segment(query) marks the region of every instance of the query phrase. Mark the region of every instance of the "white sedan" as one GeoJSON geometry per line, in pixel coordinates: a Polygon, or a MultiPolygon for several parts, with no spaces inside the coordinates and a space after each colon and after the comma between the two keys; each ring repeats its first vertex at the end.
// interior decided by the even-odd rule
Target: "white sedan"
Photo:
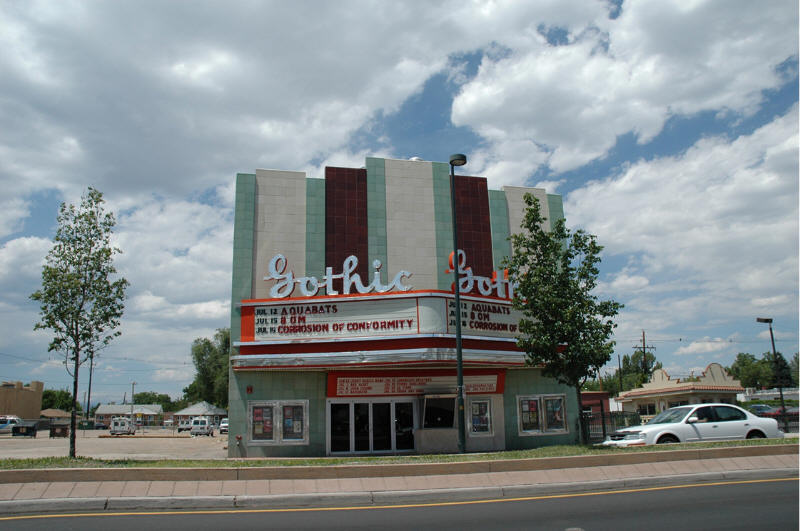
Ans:
{"type": "Polygon", "coordinates": [[[661,412],[646,424],[622,429],[613,433],[602,444],[606,446],[616,446],[621,447],[684,442],[715,441],[736,439],[769,438],[781,438],[785,435],[778,427],[777,420],[759,417],[739,407],[727,404],[712,404],[698,404],[675,407],[661,412]]]}

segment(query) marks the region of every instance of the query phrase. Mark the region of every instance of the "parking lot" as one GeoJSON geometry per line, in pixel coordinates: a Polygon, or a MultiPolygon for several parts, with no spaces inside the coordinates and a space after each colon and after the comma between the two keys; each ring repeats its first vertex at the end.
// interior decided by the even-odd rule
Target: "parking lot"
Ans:
{"type": "MultiPolygon", "coordinates": [[[[220,435],[217,431],[214,437],[203,436],[192,437],[185,433],[178,434],[172,429],[147,428],[137,431],[136,436],[127,436],[111,437],[108,430],[78,430],[76,440],[76,452],[78,456],[100,459],[127,459],[148,460],[171,459],[225,459],[227,455],[227,434],[220,435]]],[[[0,434],[0,458],[22,458],[65,457],[69,455],[69,437],[50,438],[47,429],[39,432],[35,438],[15,436],[8,434],[0,434]]]]}

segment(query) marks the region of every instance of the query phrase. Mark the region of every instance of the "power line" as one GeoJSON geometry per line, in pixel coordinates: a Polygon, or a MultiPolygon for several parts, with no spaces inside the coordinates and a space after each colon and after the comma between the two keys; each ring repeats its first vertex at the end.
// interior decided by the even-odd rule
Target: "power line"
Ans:
{"type": "MultiPolygon", "coordinates": [[[[188,366],[188,361],[181,364],[158,364],[155,362],[140,360],[133,358],[120,358],[98,357],[97,359],[105,362],[114,361],[126,361],[135,363],[146,364],[154,366],[157,368],[184,368],[188,366]]],[[[46,363],[50,361],[56,361],[62,364],[63,360],[56,358],[51,358],[44,360],[36,358],[31,358],[3,352],[0,352],[0,356],[4,356],[31,362],[40,363],[46,363]]],[[[131,369],[131,371],[147,371],[153,369],[131,369]]]]}

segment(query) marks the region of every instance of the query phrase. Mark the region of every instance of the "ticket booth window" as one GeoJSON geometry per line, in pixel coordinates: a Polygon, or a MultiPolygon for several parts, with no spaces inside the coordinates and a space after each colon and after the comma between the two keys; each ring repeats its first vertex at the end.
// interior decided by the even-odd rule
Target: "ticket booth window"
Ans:
{"type": "Polygon", "coordinates": [[[424,397],[423,428],[453,428],[455,419],[456,395],[428,395],[424,397]]]}

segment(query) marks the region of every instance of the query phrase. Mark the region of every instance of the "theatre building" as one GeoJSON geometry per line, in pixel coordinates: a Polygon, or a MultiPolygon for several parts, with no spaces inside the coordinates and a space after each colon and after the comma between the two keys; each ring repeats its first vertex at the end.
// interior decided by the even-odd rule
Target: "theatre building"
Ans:
{"type": "Polygon", "coordinates": [[[458,313],[462,322],[466,451],[522,449],[577,441],[577,403],[574,392],[525,364],[525,356],[515,345],[519,316],[509,303],[514,289],[500,263],[510,252],[509,234],[518,232],[524,213],[523,195],[528,191],[538,197],[548,221],[563,217],[561,198],[541,189],[510,187],[489,191],[485,177],[456,176],[456,200],[459,252],[454,261],[448,163],[367,158],[365,168],[326,168],[324,179],[308,178],[303,172],[264,170],[236,176],[231,325],[232,347],[229,394],[230,457],[297,456],[457,452],[456,365],[455,323],[458,313]],[[459,268],[462,308],[455,310],[452,262],[459,268]]]}

